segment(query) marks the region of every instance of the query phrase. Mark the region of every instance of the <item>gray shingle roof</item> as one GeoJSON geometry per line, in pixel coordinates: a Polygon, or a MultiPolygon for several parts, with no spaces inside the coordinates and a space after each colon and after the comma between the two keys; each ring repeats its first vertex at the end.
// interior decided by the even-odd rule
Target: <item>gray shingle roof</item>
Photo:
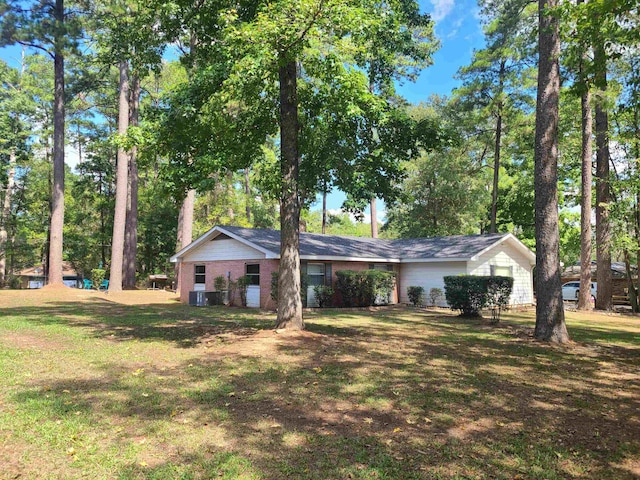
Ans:
{"type": "MultiPolygon", "coordinates": [[[[300,255],[305,256],[330,256],[356,258],[415,259],[469,259],[497,242],[508,234],[473,235],[392,240],[306,233],[300,233],[300,255]]],[[[258,229],[230,226],[224,226],[220,228],[275,254],[280,252],[280,232],[276,230],[258,229]]]]}

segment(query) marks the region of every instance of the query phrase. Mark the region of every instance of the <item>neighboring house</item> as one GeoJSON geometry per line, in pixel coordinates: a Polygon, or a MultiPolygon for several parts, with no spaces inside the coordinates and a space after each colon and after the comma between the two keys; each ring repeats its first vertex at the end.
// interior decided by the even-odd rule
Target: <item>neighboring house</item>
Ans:
{"type": "MultiPolygon", "coordinates": [[[[322,284],[336,286],[336,272],[340,270],[355,270],[378,269],[396,272],[396,286],[391,303],[408,303],[407,286],[423,286],[427,297],[431,288],[444,289],[444,276],[462,274],[511,276],[515,280],[510,302],[514,305],[533,304],[533,285],[532,270],[536,256],[512,234],[498,234],[393,240],[300,233],[300,249],[301,267],[308,277],[308,306],[314,306],[312,285],[322,284]]],[[[171,257],[171,261],[180,263],[181,302],[189,302],[189,291],[213,291],[214,278],[221,275],[234,280],[245,274],[252,278],[247,295],[248,306],[272,309],[277,305],[270,299],[272,273],[278,270],[280,251],[280,231],[272,230],[216,226],[171,257]]],[[[443,296],[437,303],[442,306],[447,306],[443,296]]]]}
{"type": "MultiPolygon", "coordinates": [[[[45,268],[42,264],[34,267],[27,268],[19,272],[20,284],[20,288],[35,289],[43,287],[46,281],[45,268]]],[[[63,262],[63,282],[66,286],[73,287],[78,287],[81,280],[81,278],[69,262],[63,262]]]]}

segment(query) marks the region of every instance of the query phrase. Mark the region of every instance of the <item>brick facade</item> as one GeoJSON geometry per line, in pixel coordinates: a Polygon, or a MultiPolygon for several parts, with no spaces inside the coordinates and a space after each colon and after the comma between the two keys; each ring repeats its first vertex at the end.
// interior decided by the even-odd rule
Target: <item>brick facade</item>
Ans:
{"type": "MultiPolygon", "coordinates": [[[[230,279],[235,280],[246,273],[246,264],[260,264],[260,308],[268,310],[275,310],[276,304],[271,298],[271,283],[272,273],[278,271],[279,260],[271,259],[263,259],[259,260],[223,260],[203,262],[182,262],[180,270],[180,301],[188,304],[189,292],[194,290],[195,278],[195,265],[205,265],[205,291],[214,291],[214,279],[222,274],[226,279],[230,273],[230,279]]],[[[361,262],[316,262],[320,263],[330,263],[332,271],[331,285],[335,287],[337,280],[336,272],[340,270],[353,270],[360,271],[369,269],[369,263],[361,262]]],[[[397,303],[399,289],[398,280],[399,265],[393,265],[397,276],[396,283],[392,296],[392,303],[397,303]]],[[[234,305],[240,305],[240,298],[236,293],[234,305]]],[[[340,303],[339,294],[336,299],[340,303]]]]}

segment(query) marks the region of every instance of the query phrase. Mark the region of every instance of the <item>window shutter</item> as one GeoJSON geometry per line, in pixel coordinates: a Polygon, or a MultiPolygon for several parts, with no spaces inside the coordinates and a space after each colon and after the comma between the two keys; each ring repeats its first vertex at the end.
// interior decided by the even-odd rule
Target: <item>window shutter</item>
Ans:
{"type": "Polygon", "coordinates": [[[332,266],[330,263],[326,263],[325,266],[325,285],[330,286],[332,285],[332,266]]]}
{"type": "Polygon", "coordinates": [[[307,273],[307,262],[301,262],[301,275],[306,275],[307,273]]]}

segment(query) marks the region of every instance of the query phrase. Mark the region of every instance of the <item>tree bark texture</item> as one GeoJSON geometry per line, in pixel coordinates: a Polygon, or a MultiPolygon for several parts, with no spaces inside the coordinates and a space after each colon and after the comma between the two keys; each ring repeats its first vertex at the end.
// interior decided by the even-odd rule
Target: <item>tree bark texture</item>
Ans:
{"type": "MultiPolygon", "coordinates": [[[[64,41],[62,28],[58,28],[54,41],[54,120],[53,173],[53,186],[51,194],[51,215],[49,232],[50,236],[48,262],[48,284],[55,285],[63,285],[63,237],[64,215],[64,142],[65,137],[64,60],[63,45],[64,41]]],[[[56,23],[61,26],[64,22],[64,0],[56,0],[54,14],[56,23]]]]}
{"type": "Polygon", "coordinates": [[[607,61],[604,46],[602,42],[594,47],[594,61],[598,68],[596,75],[596,83],[601,93],[596,100],[595,111],[596,151],[596,272],[597,289],[596,308],[600,310],[612,310],[612,288],[611,249],[612,241],[609,211],[611,197],[609,177],[610,170],[609,133],[609,123],[605,97],[607,88],[607,61]]]}
{"type": "Polygon", "coordinates": [[[281,158],[282,191],[280,200],[281,238],[280,260],[278,284],[278,307],[276,328],[281,329],[300,330],[304,329],[301,294],[299,243],[300,204],[298,180],[299,175],[298,137],[297,65],[295,61],[289,61],[279,68],[280,102],[281,158]]]}
{"type": "Polygon", "coordinates": [[[565,323],[560,274],[557,180],[558,139],[559,98],[560,86],[559,65],[560,41],[558,23],[558,19],[547,13],[547,9],[557,7],[557,0],[539,0],[539,59],[535,146],[535,219],[536,253],[536,291],[537,295],[535,337],[541,340],[560,343],[568,342],[569,338],[565,323]]]}
{"type": "Polygon", "coordinates": [[[581,208],[581,254],[580,287],[577,310],[592,310],[591,295],[591,267],[592,245],[591,220],[592,186],[592,121],[591,94],[587,85],[581,99],[582,125],[582,148],[581,152],[582,162],[582,185],[581,208]]]}
{"type": "Polygon", "coordinates": [[[378,238],[377,212],[377,204],[376,197],[372,197],[370,201],[370,206],[371,228],[371,234],[372,238],[378,238]]]}
{"type": "MultiPolygon", "coordinates": [[[[123,282],[123,270],[126,212],[127,208],[128,186],[129,154],[120,146],[117,152],[115,205],[109,285],[109,292],[118,292],[122,290],[123,282]]],[[[119,65],[120,76],[119,87],[119,101],[118,134],[122,136],[126,135],[129,119],[129,92],[128,61],[121,61],[119,65]]]]}
{"type": "MultiPolygon", "coordinates": [[[[137,232],[138,222],[138,181],[137,154],[137,147],[133,146],[130,152],[129,159],[128,194],[125,230],[124,261],[123,268],[124,272],[123,285],[124,289],[136,289],[137,246],[138,236],[137,232]]],[[[139,122],[139,112],[140,80],[136,75],[131,81],[130,98],[130,116],[129,121],[131,126],[137,126],[139,122]]]]}
{"type": "Polygon", "coordinates": [[[494,164],[494,168],[492,194],[491,217],[490,222],[490,233],[497,233],[497,207],[498,199],[499,177],[499,172],[501,161],[501,141],[503,125],[503,107],[502,98],[504,86],[504,80],[506,64],[505,60],[501,60],[499,75],[499,84],[497,110],[495,133],[494,164]]]}
{"type": "MultiPolygon", "coordinates": [[[[177,238],[176,251],[180,250],[188,245],[192,242],[193,222],[195,199],[195,191],[194,189],[188,191],[182,202],[178,217],[177,238]]],[[[176,286],[176,292],[180,293],[181,286],[180,281],[180,275],[181,263],[177,262],[175,266],[176,286]]]]}
{"type": "Polygon", "coordinates": [[[7,182],[0,219],[0,285],[5,281],[7,273],[6,263],[7,259],[7,246],[8,234],[7,227],[11,213],[11,203],[15,180],[15,172],[16,158],[15,149],[12,148],[9,154],[9,160],[7,176],[7,182]]]}

